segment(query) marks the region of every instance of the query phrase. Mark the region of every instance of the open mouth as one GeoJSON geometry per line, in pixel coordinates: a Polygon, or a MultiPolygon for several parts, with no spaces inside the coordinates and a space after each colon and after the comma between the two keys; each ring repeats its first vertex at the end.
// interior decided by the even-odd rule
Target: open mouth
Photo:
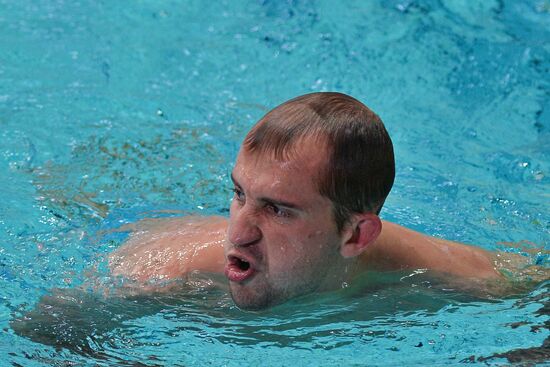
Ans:
{"type": "Polygon", "coordinates": [[[242,282],[251,277],[255,272],[255,271],[250,262],[241,257],[230,255],[227,259],[225,267],[225,274],[227,278],[231,281],[236,282],[242,282]]]}
{"type": "Polygon", "coordinates": [[[239,269],[243,271],[247,271],[250,267],[250,263],[244,260],[237,258],[235,262],[235,264],[239,269]]]}

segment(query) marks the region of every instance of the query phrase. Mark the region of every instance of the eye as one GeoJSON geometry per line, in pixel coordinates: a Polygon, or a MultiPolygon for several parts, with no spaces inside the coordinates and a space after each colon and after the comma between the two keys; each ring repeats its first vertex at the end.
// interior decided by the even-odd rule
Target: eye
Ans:
{"type": "Polygon", "coordinates": [[[241,202],[241,203],[245,201],[245,196],[243,192],[238,188],[234,187],[232,191],[234,192],[234,197],[237,201],[241,202]]]}
{"type": "Polygon", "coordinates": [[[289,211],[279,207],[277,205],[271,204],[267,204],[266,207],[267,210],[272,214],[277,217],[283,218],[287,218],[290,217],[291,213],[289,211]]]}

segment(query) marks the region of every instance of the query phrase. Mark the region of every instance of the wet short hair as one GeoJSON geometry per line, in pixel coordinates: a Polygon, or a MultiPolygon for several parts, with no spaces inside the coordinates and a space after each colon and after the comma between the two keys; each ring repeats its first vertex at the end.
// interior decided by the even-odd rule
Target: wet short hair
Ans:
{"type": "Polygon", "coordinates": [[[393,147],[392,142],[380,118],[364,104],[352,97],[341,93],[331,92],[320,92],[299,96],[280,105],[269,112],[250,130],[243,143],[243,148],[250,152],[261,153],[272,153],[276,159],[287,159],[304,140],[312,138],[319,140],[321,149],[326,147],[327,163],[321,169],[316,179],[320,194],[330,199],[333,205],[334,220],[340,232],[353,213],[379,213],[394,182],[395,170],[393,147]]]}

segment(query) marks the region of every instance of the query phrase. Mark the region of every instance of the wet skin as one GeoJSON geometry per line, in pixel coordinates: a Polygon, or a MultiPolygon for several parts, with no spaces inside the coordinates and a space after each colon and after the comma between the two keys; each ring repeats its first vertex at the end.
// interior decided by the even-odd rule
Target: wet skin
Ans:
{"type": "Polygon", "coordinates": [[[129,240],[111,256],[111,273],[130,279],[147,290],[155,286],[153,281],[180,278],[193,271],[225,273],[233,299],[238,306],[245,309],[259,309],[268,307],[303,294],[339,288],[343,282],[350,282],[355,274],[368,270],[429,269],[457,278],[496,279],[501,277],[494,267],[493,254],[479,248],[426,236],[389,222],[381,223],[377,216],[368,213],[355,216],[339,234],[333,219],[331,202],[319,194],[314,181],[324,158],[315,142],[305,142],[285,161],[244,151],[240,151],[232,176],[235,194],[231,206],[229,222],[223,217],[197,217],[175,218],[138,223],[129,240]]]}
{"type": "Polygon", "coordinates": [[[331,201],[319,194],[314,180],[324,157],[317,152],[313,144],[301,146],[294,159],[276,160],[271,157],[261,156],[242,150],[239,155],[232,176],[235,188],[235,195],[231,205],[228,238],[225,244],[226,265],[225,270],[233,299],[239,307],[249,309],[265,308],[301,294],[335,288],[348,278],[353,262],[340,254],[341,245],[347,238],[338,233],[333,217],[331,201]],[[244,270],[242,261],[246,262],[244,270]]]}

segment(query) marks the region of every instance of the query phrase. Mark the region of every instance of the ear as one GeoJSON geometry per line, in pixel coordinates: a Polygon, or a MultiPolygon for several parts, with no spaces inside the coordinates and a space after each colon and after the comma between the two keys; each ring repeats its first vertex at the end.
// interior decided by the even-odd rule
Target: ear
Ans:
{"type": "Polygon", "coordinates": [[[346,229],[346,233],[344,239],[345,242],[341,244],[340,253],[344,258],[350,258],[359,256],[367,247],[367,246],[375,241],[380,234],[382,229],[382,224],[380,219],[376,214],[368,213],[354,215],[348,229],[346,229]]]}

